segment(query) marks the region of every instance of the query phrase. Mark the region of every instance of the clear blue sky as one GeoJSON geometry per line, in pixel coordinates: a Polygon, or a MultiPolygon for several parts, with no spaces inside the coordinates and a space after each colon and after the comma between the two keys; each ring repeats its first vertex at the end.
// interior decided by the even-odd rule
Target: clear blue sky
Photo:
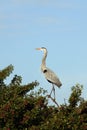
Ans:
{"type": "Polygon", "coordinates": [[[23,83],[28,83],[36,80],[39,81],[41,87],[42,87],[50,92],[51,86],[45,79],[43,75],[42,75],[40,71],[40,67],[42,56],[42,52],[39,52],[34,49],[37,47],[45,47],[48,49],[47,66],[53,70],[58,76],[60,78],[63,85],[60,89],[56,88],[56,95],[60,104],[64,102],[64,98],[67,100],[70,94],[71,88],[74,85],[78,83],[84,85],[83,95],[87,100],[87,43],[87,0],[80,1],[78,0],[72,0],[74,1],[66,0],[43,0],[45,1],[39,0],[1,0],[0,3],[0,54],[1,58],[0,63],[0,69],[2,69],[10,64],[14,65],[14,71],[12,75],[11,76],[15,74],[21,75],[23,78],[23,83]]]}

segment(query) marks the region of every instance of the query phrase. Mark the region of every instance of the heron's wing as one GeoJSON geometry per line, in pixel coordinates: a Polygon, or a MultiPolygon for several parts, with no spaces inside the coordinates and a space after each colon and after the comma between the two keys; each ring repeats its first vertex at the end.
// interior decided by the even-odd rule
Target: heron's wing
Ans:
{"type": "Polygon", "coordinates": [[[59,87],[62,85],[59,79],[55,73],[51,70],[48,68],[46,68],[43,72],[45,76],[46,79],[50,82],[58,86],[59,87]]]}

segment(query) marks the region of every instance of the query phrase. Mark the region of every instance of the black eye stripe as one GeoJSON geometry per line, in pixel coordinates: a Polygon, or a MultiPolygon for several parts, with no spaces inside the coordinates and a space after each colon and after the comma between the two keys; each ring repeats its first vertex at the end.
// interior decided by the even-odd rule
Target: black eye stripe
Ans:
{"type": "Polygon", "coordinates": [[[47,49],[45,47],[41,47],[43,49],[47,49]]]}

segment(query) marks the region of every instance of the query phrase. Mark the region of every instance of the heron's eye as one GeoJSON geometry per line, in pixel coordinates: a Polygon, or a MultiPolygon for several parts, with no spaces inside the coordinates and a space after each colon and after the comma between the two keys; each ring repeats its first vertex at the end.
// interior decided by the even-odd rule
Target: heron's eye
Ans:
{"type": "Polygon", "coordinates": [[[47,72],[46,68],[44,71],[43,69],[43,73],[46,73],[47,72]]]}

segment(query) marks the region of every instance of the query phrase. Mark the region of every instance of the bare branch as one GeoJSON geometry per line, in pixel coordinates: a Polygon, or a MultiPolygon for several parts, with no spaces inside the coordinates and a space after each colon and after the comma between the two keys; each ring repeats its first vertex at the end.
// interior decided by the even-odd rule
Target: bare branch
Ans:
{"type": "Polygon", "coordinates": [[[57,106],[59,109],[59,105],[55,99],[54,99],[49,95],[46,96],[51,99],[57,106]]]}

